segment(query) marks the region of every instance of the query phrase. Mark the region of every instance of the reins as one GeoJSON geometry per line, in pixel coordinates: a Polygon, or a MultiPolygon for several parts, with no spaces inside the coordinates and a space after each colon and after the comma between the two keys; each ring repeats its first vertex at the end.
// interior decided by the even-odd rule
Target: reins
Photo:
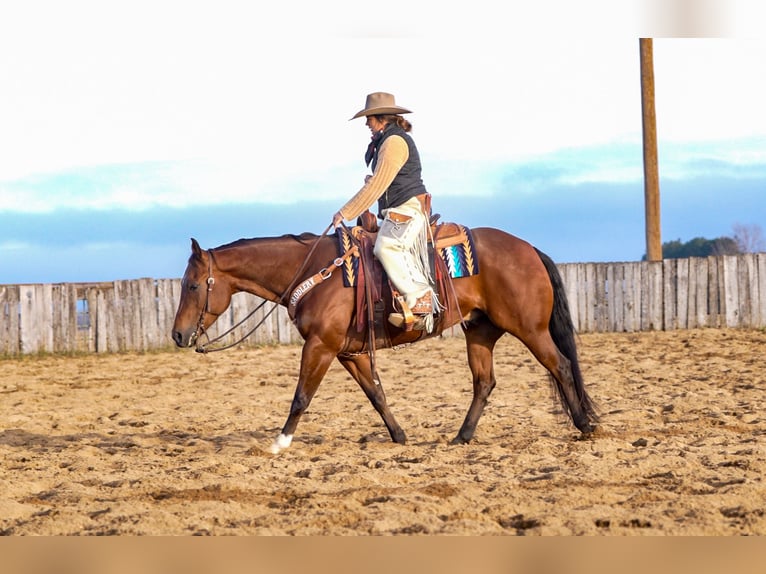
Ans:
{"type": "Polygon", "coordinates": [[[214,257],[212,249],[208,250],[209,258],[206,301],[198,322],[197,332],[200,337],[204,334],[208,343],[196,345],[195,351],[199,353],[206,353],[222,351],[240,344],[256,331],[279,306],[286,298],[294,287],[300,276],[306,268],[321,239],[331,230],[332,223],[317,237],[302,264],[282,294],[274,301],[274,305],[253,328],[240,338],[234,342],[221,347],[210,348],[210,346],[220,341],[242,325],[264,306],[269,300],[265,299],[245,317],[227,330],[211,340],[203,326],[205,313],[212,314],[209,310],[210,293],[215,282],[212,267],[214,257]]]}
{"type": "Polygon", "coordinates": [[[365,297],[367,305],[367,316],[368,336],[370,365],[372,378],[375,385],[380,386],[381,382],[376,368],[375,347],[375,336],[374,313],[371,288],[370,281],[372,276],[369,271],[367,258],[362,256],[363,250],[360,242],[356,239],[348,228],[342,221],[341,225],[346,232],[355,249],[357,249],[365,278],[365,297]]]}

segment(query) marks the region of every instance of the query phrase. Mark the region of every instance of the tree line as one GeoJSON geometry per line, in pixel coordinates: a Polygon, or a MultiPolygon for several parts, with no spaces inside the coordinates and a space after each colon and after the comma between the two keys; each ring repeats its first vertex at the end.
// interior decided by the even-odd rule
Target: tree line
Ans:
{"type": "MultiPolygon", "coordinates": [[[[748,253],[754,253],[766,251],[766,243],[761,227],[756,225],[733,224],[732,229],[732,235],[709,239],[701,237],[697,237],[685,242],[678,239],[662,243],[662,259],[678,259],[682,258],[733,255],[748,253]]],[[[647,257],[645,253],[641,260],[646,261],[647,257]]]]}

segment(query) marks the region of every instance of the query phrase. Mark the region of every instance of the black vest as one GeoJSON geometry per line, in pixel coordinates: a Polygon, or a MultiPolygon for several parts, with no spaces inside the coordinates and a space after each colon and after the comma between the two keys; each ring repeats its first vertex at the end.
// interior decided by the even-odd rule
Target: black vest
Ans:
{"type": "Polygon", "coordinates": [[[400,135],[408,145],[409,155],[407,160],[393,180],[389,187],[381,196],[378,201],[378,211],[401,205],[411,198],[427,192],[421,177],[421,164],[418,151],[412,138],[397,124],[393,123],[388,125],[384,128],[382,138],[377,142],[371,164],[374,173],[377,162],[379,149],[385,139],[393,135],[400,135]]]}

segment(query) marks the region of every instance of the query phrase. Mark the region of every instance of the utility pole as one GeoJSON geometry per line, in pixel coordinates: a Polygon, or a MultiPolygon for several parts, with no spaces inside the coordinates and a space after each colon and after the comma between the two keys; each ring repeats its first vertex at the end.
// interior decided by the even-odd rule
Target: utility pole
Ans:
{"type": "Polygon", "coordinates": [[[653,42],[651,38],[640,38],[640,56],[642,103],[643,149],[644,175],[645,217],[647,256],[647,261],[662,261],[662,250],[660,226],[660,200],[657,149],[656,116],[655,107],[653,57],[653,42]]]}

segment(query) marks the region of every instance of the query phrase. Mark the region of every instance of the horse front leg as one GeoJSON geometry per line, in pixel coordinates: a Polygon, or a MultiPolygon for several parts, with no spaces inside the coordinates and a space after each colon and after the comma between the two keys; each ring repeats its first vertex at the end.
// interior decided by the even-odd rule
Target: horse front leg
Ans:
{"type": "Polygon", "coordinates": [[[338,360],[358,383],[373,406],[382,418],[391,438],[396,444],[406,444],[406,435],[390,410],[381,384],[376,383],[373,377],[369,355],[355,355],[353,356],[339,356],[338,360]]]}
{"type": "Polygon", "coordinates": [[[320,340],[310,339],[303,345],[299,377],[288,417],[282,430],[271,446],[271,453],[276,454],[290,446],[300,418],[308,407],[318,387],[326,373],[335,355],[333,351],[328,349],[320,340]]]}

